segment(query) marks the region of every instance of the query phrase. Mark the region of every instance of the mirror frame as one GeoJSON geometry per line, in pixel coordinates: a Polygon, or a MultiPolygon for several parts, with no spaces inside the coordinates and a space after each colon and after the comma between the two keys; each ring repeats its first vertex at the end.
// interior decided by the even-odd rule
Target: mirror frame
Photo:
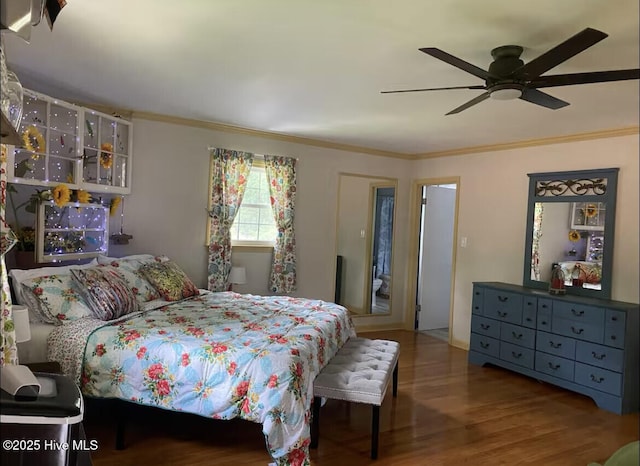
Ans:
{"type": "MultiPolygon", "coordinates": [[[[377,188],[386,187],[393,187],[395,199],[393,215],[391,273],[391,292],[389,300],[389,310],[385,313],[371,313],[371,288],[372,284],[371,273],[365,275],[364,283],[362,284],[364,288],[364,309],[368,309],[368,313],[359,313],[350,311],[351,317],[387,317],[393,314],[394,290],[394,277],[396,272],[395,263],[395,253],[397,246],[397,220],[398,210],[397,206],[398,184],[398,179],[391,177],[349,172],[338,172],[338,184],[336,214],[336,221],[335,252],[334,256],[338,256],[339,246],[338,242],[340,223],[340,197],[344,181],[344,177],[356,177],[370,180],[368,192],[367,213],[367,229],[370,234],[366,241],[365,248],[366,250],[365,265],[370,272],[372,269],[373,229],[373,221],[374,217],[373,208],[375,205],[374,198],[374,194],[377,188]]],[[[336,276],[337,268],[334,263],[334,276],[336,276]]],[[[348,308],[345,303],[342,305],[348,308]]]]}
{"type": "Polygon", "coordinates": [[[547,203],[568,202],[605,202],[607,211],[603,233],[605,238],[603,252],[601,290],[573,287],[566,287],[567,294],[610,299],[612,284],[612,271],[615,231],[615,213],[617,189],[617,180],[619,168],[602,169],[528,174],[529,178],[528,206],[527,211],[524,263],[523,285],[531,288],[548,289],[548,282],[532,280],[531,275],[534,212],[535,204],[541,202],[547,203]]]}

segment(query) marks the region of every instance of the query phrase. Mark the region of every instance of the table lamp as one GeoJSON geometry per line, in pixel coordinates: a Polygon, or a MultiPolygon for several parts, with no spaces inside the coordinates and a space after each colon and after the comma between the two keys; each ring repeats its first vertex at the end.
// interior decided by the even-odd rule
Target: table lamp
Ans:
{"type": "MultiPolygon", "coordinates": [[[[37,399],[41,386],[38,380],[27,366],[23,365],[18,365],[6,364],[0,368],[0,385],[2,389],[21,401],[29,401],[37,399]]],[[[31,339],[28,310],[26,306],[12,305],[12,314],[16,339],[16,343],[20,343],[25,342],[31,339]]]]}
{"type": "Polygon", "coordinates": [[[232,267],[230,272],[229,279],[229,290],[232,290],[234,284],[246,284],[246,267],[232,267]]]}

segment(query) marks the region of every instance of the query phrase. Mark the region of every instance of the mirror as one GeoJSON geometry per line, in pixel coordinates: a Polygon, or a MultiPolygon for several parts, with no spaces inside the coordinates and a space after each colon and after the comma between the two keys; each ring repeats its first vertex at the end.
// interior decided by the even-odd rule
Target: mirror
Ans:
{"type": "Polygon", "coordinates": [[[605,298],[610,298],[613,248],[613,234],[615,211],[615,196],[617,181],[617,169],[608,169],[531,175],[527,221],[527,231],[523,285],[537,288],[548,288],[554,266],[560,267],[564,276],[564,286],[567,293],[605,298]]]}
{"type": "Polygon", "coordinates": [[[386,315],[391,313],[393,272],[393,248],[397,179],[342,173],[339,179],[337,214],[336,279],[336,302],[348,308],[354,316],[363,315],[386,315]]]}

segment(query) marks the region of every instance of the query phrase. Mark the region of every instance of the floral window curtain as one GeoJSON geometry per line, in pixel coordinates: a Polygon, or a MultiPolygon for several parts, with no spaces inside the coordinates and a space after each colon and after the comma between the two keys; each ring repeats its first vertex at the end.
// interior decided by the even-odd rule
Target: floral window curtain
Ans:
{"type": "Polygon", "coordinates": [[[237,212],[241,204],[253,158],[253,154],[245,152],[217,148],[211,150],[210,195],[210,203],[209,220],[210,224],[209,239],[208,289],[212,291],[225,291],[231,267],[231,243],[230,230],[237,212]]]}
{"type": "Polygon", "coordinates": [[[539,251],[540,239],[542,235],[543,205],[543,203],[539,202],[535,203],[534,210],[533,235],[532,247],[531,270],[531,279],[538,281],[540,280],[539,255],[539,251]]]}
{"type": "Polygon", "coordinates": [[[265,169],[270,190],[270,197],[278,232],[274,249],[272,266],[269,284],[270,290],[275,293],[287,294],[295,291],[297,286],[296,275],[296,248],[294,228],[294,219],[296,184],[296,160],[293,158],[264,155],[265,169]]]}
{"type": "Polygon", "coordinates": [[[17,243],[17,239],[5,221],[6,198],[7,176],[6,171],[7,153],[7,149],[6,145],[0,145],[1,152],[0,157],[0,245],[1,291],[1,322],[0,333],[1,337],[0,346],[0,366],[7,364],[18,364],[17,349],[15,338],[15,332],[12,317],[11,301],[7,270],[5,260],[6,253],[17,243]]]}

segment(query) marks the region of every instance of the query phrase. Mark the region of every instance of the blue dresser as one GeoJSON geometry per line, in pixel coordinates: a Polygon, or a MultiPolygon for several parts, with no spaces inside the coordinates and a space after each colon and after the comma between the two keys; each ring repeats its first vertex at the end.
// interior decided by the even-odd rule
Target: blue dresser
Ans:
{"type": "Polygon", "coordinates": [[[478,365],[490,363],[591,397],[600,408],[620,414],[639,411],[639,305],[602,299],[573,296],[553,296],[544,291],[515,285],[492,282],[476,282],[473,289],[471,331],[469,362],[478,365]]]}

